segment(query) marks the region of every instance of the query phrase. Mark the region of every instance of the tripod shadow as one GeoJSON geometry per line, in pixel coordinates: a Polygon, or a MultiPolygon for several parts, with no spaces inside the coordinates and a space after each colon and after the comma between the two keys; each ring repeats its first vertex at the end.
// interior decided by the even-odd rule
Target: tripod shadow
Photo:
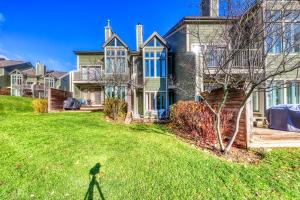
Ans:
{"type": "MultiPolygon", "coordinates": [[[[95,185],[101,200],[105,200],[104,196],[101,189],[99,182],[98,183],[96,175],[100,173],[100,169],[101,167],[100,163],[97,163],[94,167],[90,169],[89,174],[92,178],[89,184],[89,186],[87,192],[86,192],[84,200],[92,200],[94,199],[94,191],[95,185]]],[[[97,200],[98,198],[95,197],[97,200]]]]}

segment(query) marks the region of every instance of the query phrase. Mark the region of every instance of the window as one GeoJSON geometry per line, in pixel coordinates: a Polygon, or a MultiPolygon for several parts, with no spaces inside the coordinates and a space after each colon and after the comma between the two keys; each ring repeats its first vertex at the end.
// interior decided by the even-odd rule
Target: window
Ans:
{"type": "Polygon", "coordinates": [[[11,81],[11,82],[13,86],[18,86],[22,85],[23,79],[22,75],[20,74],[14,74],[13,76],[12,74],[11,81]]]}
{"type": "Polygon", "coordinates": [[[224,60],[225,49],[215,46],[207,46],[207,48],[206,53],[207,57],[206,61],[207,67],[218,67],[222,65],[222,60],[224,60]]]}
{"type": "Polygon", "coordinates": [[[268,26],[266,30],[266,37],[267,49],[268,53],[277,54],[281,53],[282,51],[282,24],[280,23],[275,23],[268,25],[268,26]]]}
{"type": "Polygon", "coordinates": [[[162,50],[156,51],[158,50],[154,51],[145,52],[145,77],[166,77],[166,67],[167,63],[166,58],[167,60],[166,52],[165,50],[161,51],[162,50]]]}
{"type": "Polygon", "coordinates": [[[149,43],[148,41],[148,44],[145,46],[152,47],[162,47],[163,45],[160,40],[156,37],[155,36],[152,40],[151,39],[149,43]]]}
{"type": "Polygon", "coordinates": [[[162,110],[166,109],[166,94],[164,93],[159,93],[161,92],[157,93],[157,110],[162,110]]]}
{"type": "Polygon", "coordinates": [[[288,104],[300,104],[300,82],[290,82],[289,84],[288,82],[287,92],[287,96],[288,104]]]}
{"type": "Polygon", "coordinates": [[[113,73],[126,73],[126,69],[127,63],[126,64],[127,57],[126,52],[123,48],[123,50],[117,49],[110,49],[106,51],[106,73],[112,74],[113,73]]]}
{"type": "Polygon", "coordinates": [[[145,93],[146,105],[146,111],[152,111],[161,110],[165,110],[166,108],[166,93],[162,92],[147,92],[145,93]]]}
{"type": "Polygon", "coordinates": [[[120,40],[116,38],[115,37],[112,41],[111,40],[107,46],[112,47],[123,47],[121,46],[125,47],[124,46],[120,40]]]}
{"type": "Polygon", "coordinates": [[[52,78],[45,78],[44,82],[45,80],[45,86],[48,88],[55,88],[55,80],[52,78]]]}
{"type": "Polygon", "coordinates": [[[125,99],[126,95],[126,87],[124,86],[107,86],[106,89],[106,94],[108,98],[112,98],[125,99]]]}
{"type": "Polygon", "coordinates": [[[284,12],[277,10],[267,10],[265,15],[266,27],[266,49],[268,53],[273,54],[278,54],[283,52],[290,53],[300,53],[300,11],[296,11],[290,10],[284,12]]]}
{"type": "Polygon", "coordinates": [[[259,91],[254,91],[253,94],[253,111],[255,112],[259,112],[260,110],[260,96],[259,91]]]}
{"type": "Polygon", "coordinates": [[[283,85],[284,87],[284,82],[282,81],[277,81],[270,85],[269,90],[267,93],[267,108],[269,108],[276,105],[283,104],[284,102],[284,90],[283,85]]]}
{"type": "Polygon", "coordinates": [[[155,109],[155,93],[147,93],[145,94],[146,100],[146,110],[149,111],[154,111],[155,109]]]}

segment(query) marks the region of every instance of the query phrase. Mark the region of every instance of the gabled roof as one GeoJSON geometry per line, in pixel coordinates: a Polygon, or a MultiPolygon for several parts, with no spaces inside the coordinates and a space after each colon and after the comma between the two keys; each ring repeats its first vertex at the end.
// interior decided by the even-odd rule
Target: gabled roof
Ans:
{"type": "Polygon", "coordinates": [[[167,48],[167,42],[166,41],[159,33],[155,32],[144,42],[143,46],[145,47],[152,39],[156,37],[157,38],[159,39],[161,43],[163,43],[167,48]]]}
{"type": "Polygon", "coordinates": [[[35,68],[31,68],[27,69],[16,69],[9,73],[10,74],[12,74],[16,72],[22,74],[26,76],[34,77],[36,76],[36,72],[35,68]]]}
{"type": "Polygon", "coordinates": [[[31,65],[30,63],[22,61],[7,60],[0,60],[0,68],[4,68],[13,66],[25,64],[29,64],[31,65]]]}
{"type": "Polygon", "coordinates": [[[117,39],[122,43],[124,47],[128,48],[127,44],[116,34],[114,32],[113,35],[104,43],[103,48],[107,46],[112,40],[116,38],[117,39]]]}
{"type": "Polygon", "coordinates": [[[80,51],[74,51],[75,55],[104,55],[104,51],[82,51],[78,50],[80,51]]]}
{"type": "Polygon", "coordinates": [[[46,73],[45,77],[50,77],[54,78],[59,79],[63,77],[69,73],[66,72],[52,71],[50,71],[46,73]]]}

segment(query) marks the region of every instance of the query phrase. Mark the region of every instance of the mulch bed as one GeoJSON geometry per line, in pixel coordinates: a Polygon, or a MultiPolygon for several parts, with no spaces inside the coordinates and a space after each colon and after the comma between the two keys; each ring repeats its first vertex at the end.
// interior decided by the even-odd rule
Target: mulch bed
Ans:
{"type": "Polygon", "coordinates": [[[180,139],[190,144],[196,148],[205,152],[207,152],[222,159],[224,159],[231,162],[238,163],[258,164],[262,160],[264,156],[263,152],[244,149],[238,148],[233,146],[230,152],[231,153],[224,154],[215,146],[209,145],[203,142],[200,142],[193,140],[193,138],[183,133],[178,130],[171,127],[172,126],[167,126],[170,130],[172,132],[180,139]]]}

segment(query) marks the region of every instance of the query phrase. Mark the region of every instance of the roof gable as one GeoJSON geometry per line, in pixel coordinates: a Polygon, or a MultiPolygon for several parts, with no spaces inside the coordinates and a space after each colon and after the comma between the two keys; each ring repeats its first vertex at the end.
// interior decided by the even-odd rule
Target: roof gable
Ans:
{"type": "Polygon", "coordinates": [[[114,39],[117,39],[118,43],[119,41],[121,45],[122,44],[125,48],[128,48],[127,44],[116,34],[115,33],[104,43],[103,48],[104,48],[110,45],[111,43],[111,41],[112,43],[114,39]]]}
{"type": "Polygon", "coordinates": [[[165,46],[166,47],[167,47],[167,43],[165,39],[161,36],[160,35],[159,33],[155,32],[144,42],[144,47],[148,45],[149,43],[153,41],[154,38],[157,38],[161,44],[165,46]]]}

